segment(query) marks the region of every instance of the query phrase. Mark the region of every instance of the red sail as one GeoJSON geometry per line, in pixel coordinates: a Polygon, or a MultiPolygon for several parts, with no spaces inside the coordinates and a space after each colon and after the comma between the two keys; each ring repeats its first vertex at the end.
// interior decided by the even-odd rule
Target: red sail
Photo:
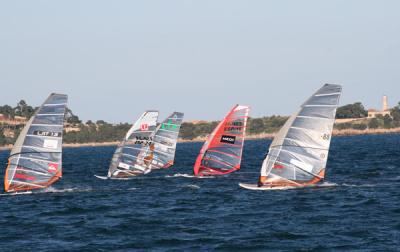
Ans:
{"type": "Polygon", "coordinates": [[[235,105],[229,112],[225,118],[216,127],[203,146],[197,158],[194,168],[194,174],[197,176],[203,176],[224,175],[240,169],[240,165],[242,157],[242,153],[247,122],[249,111],[249,106],[235,105]]]}

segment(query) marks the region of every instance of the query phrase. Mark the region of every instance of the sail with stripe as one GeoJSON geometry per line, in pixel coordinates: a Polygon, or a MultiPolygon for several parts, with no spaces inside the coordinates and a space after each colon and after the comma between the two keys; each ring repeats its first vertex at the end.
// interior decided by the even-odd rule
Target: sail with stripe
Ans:
{"type": "Polygon", "coordinates": [[[157,125],[157,121],[159,113],[158,111],[145,111],[129,130],[123,140],[116,149],[109,167],[108,177],[123,178],[145,174],[151,171],[149,166],[153,158],[151,145],[153,140],[153,135],[157,125]]]}
{"type": "Polygon", "coordinates": [[[5,174],[4,184],[6,192],[23,191],[45,188],[57,181],[62,175],[62,145],[63,125],[67,102],[67,95],[52,93],[46,100],[27,123],[21,132],[11,151],[8,161],[8,165],[5,174]]]}
{"type": "Polygon", "coordinates": [[[184,114],[180,112],[174,112],[164,120],[157,128],[153,136],[153,142],[151,147],[149,148],[153,149],[153,154],[150,169],[157,169],[168,168],[174,164],[176,146],[181,125],[183,120],[184,114]]]}
{"type": "Polygon", "coordinates": [[[330,84],[325,84],[302,105],[299,111],[292,115],[277,134],[270,146],[268,154],[262,164],[260,180],[258,185],[281,186],[300,186],[314,184],[324,179],[334,121],[342,89],[340,85],[330,84]]]}
{"type": "Polygon", "coordinates": [[[247,106],[235,105],[209,136],[202,148],[197,158],[194,168],[194,174],[197,176],[203,176],[222,175],[230,173],[240,169],[247,122],[250,108],[247,106]]]}

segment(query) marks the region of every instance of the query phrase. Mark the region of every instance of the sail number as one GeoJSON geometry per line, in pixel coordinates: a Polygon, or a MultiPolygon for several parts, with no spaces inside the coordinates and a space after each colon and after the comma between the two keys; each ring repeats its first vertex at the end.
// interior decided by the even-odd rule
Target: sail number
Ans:
{"type": "Polygon", "coordinates": [[[323,134],[322,137],[323,140],[329,140],[330,139],[330,135],[328,134],[323,134]]]}
{"type": "Polygon", "coordinates": [[[153,141],[153,137],[146,137],[136,136],[135,139],[136,137],[134,144],[137,144],[147,146],[151,145],[151,144],[153,141]]]}
{"type": "Polygon", "coordinates": [[[43,131],[42,131],[37,130],[33,132],[33,135],[41,136],[52,137],[61,137],[61,132],[57,132],[43,131]]]}
{"type": "Polygon", "coordinates": [[[239,121],[235,121],[231,122],[228,122],[225,124],[224,131],[240,131],[238,132],[242,131],[243,127],[243,122],[239,121]]]}

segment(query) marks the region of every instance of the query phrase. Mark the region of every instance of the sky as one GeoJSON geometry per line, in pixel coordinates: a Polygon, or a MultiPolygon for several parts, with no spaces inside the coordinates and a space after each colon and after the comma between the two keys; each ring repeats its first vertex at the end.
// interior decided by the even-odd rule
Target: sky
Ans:
{"type": "Polygon", "coordinates": [[[223,118],[230,108],[237,103],[251,106],[251,116],[288,115],[296,111],[300,104],[325,83],[340,84],[344,87],[340,105],[361,101],[367,108],[380,108],[382,94],[388,95],[390,105],[394,106],[400,99],[400,1],[337,0],[333,1],[243,0],[190,0],[102,1],[55,1],[0,1],[0,104],[14,105],[21,99],[34,106],[39,106],[51,92],[67,93],[69,97],[69,108],[83,120],[105,120],[109,122],[132,122],[146,109],[157,109],[163,118],[173,111],[184,112],[186,120],[217,120],[223,118]]]}

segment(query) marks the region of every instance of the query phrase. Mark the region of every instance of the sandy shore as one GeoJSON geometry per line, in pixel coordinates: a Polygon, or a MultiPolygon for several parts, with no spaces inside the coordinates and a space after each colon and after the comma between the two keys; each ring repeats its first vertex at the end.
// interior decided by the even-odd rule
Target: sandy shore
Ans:
{"type": "Polygon", "coordinates": [[[105,146],[115,146],[119,144],[119,142],[115,141],[111,142],[94,143],[65,143],[64,142],[63,147],[71,148],[82,147],[88,147],[105,146]]]}
{"type": "MultiPolygon", "coordinates": [[[[400,133],[400,128],[395,128],[391,129],[377,129],[357,130],[353,129],[337,130],[335,129],[333,132],[333,136],[343,136],[362,135],[381,134],[385,134],[400,133]]],[[[85,147],[108,146],[116,146],[120,142],[114,141],[113,142],[91,143],[64,143],[62,147],[70,148],[85,147]]],[[[262,133],[264,134],[250,135],[246,136],[246,140],[267,139],[272,139],[275,135],[275,133],[262,133]]],[[[180,139],[177,141],[181,143],[190,142],[204,142],[206,139],[206,137],[201,137],[190,140],[180,139]]],[[[13,145],[8,145],[4,146],[0,146],[0,150],[4,150],[11,149],[13,145]]]]}

